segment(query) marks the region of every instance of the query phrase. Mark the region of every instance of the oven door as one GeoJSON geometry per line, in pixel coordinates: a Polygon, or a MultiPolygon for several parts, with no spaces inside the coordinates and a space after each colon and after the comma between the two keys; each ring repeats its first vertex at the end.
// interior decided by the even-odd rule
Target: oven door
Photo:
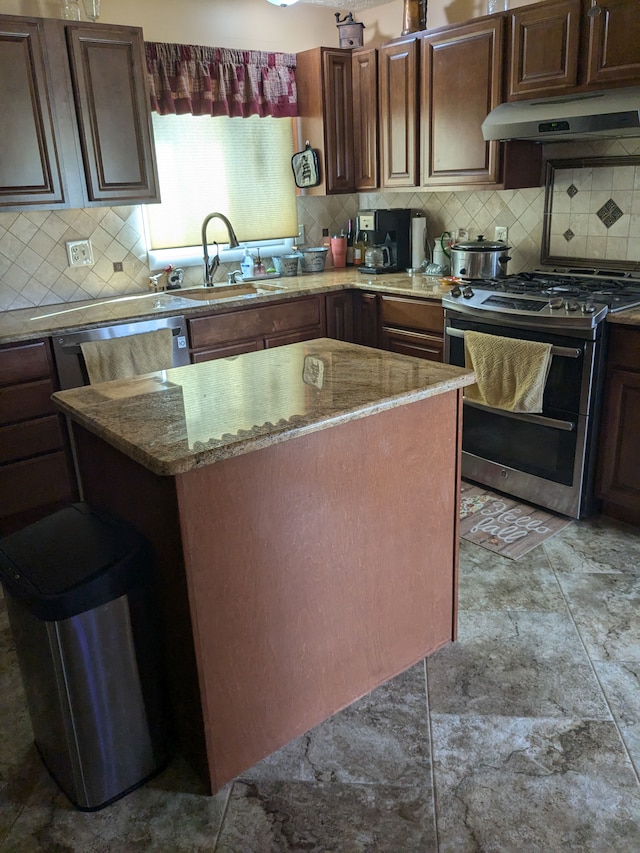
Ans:
{"type": "Polygon", "coordinates": [[[466,400],[464,405],[462,474],[467,478],[567,515],[579,518],[587,489],[593,485],[585,480],[585,475],[593,466],[589,464],[590,444],[588,440],[590,421],[593,405],[594,341],[539,330],[517,329],[476,321],[448,311],[445,320],[445,361],[464,367],[464,331],[470,330],[507,337],[549,342],[554,348],[543,400],[543,410],[540,414],[515,413],[489,408],[466,400]]]}

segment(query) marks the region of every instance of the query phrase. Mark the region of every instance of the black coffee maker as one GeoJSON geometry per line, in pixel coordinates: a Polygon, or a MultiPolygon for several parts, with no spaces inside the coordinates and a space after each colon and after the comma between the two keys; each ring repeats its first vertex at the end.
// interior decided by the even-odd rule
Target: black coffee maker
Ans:
{"type": "Polygon", "coordinates": [[[364,238],[364,246],[361,265],[358,267],[361,272],[371,274],[380,274],[403,271],[411,267],[411,209],[396,208],[394,209],[362,210],[358,212],[356,236],[358,239],[361,232],[364,238]],[[388,249],[383,254],[385,261],[383,266],[371,266],[366,264],[366,248],[381,247],[388,249]]]}

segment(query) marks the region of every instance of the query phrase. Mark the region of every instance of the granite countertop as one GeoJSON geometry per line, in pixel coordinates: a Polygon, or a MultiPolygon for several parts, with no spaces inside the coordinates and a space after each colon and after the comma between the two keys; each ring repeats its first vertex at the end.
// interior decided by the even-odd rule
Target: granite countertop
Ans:
{"type": "Polygon", "coordinates": [[[607,315],[607,321],[611,323],[639,327],[640,325],[640,308],[636,308],[634,309],[630,309],[617,313],[607,315]]]}
{"type": "Polygon", "coordinates": [[[37,307],[0,313],[0,344],[27,340],[94,326],[114,325],[134,320],[145,320],[160,316],[210,314],[236,307],[242,307],[311,294],[354,288],[416,296],[440,302],[442,294],[449,289],[442,285],[439,278],[418,274],[399,273],[383,275],[365,275],[352,268],[341,270],[331,270],[321,273],[251,281],[258,289],[256,293],[238,295],[221,283],[214,288],[197,288],[157,293],[145,292],[119,297],[37,307]],[[188,294],[210,298],[187,299],[188,294]]]}
{"type": "Polygon", "coordinates": [[[322,429],[466,386],[475,381],[475,374],[462,368],[323,338],[164,371],[55,393],[52,398],[62,411],[83,426],[157,475],[174,475],[322,429]]]}
{"type": "MultiPolygon", "coordinates": [[[[252,295],[229,291],[222,282],[211,291],[202,287],[159,293],[143,292],[124,296],[28,308],[0,313],[0,345],[71,332],[80,329],[183,314],[192,317],[301,296],[347,289],[357,289],[417,297],[440,303],[443,294],[451,289],[438,277],[421,274],[397,273],[376,276],[363,274],[352,268],[319,273],[252,281],[258,289],[252,295]],[[187,298],[190,294],[198,298],[187,298]]],[[[636,326],[640,324],[640,309],[631,309],[619,313],[607,315],[607,322],[636,326]]]]}

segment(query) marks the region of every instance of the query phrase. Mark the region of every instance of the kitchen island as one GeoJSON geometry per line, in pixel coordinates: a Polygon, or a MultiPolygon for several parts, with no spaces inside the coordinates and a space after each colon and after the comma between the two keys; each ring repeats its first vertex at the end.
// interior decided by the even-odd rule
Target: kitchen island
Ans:
{"type": "Polygon", "coordinates": [[[166,641],[167,670],[180,747],[214,791],[267,755],[455,638],[462,390],[475,376],[463,369],[327,339],[321,339],[57,393],[53,399],[72,422],[86,501],[131,521],[154,544],[166,641]]]}

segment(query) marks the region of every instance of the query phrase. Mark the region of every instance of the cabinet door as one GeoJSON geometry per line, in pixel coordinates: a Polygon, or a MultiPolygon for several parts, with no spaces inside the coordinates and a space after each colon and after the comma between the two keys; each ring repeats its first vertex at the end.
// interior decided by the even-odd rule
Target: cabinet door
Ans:
{"type": "Polygon", "coordinates": [[[477,22],[422,37],[421,88],[422,185],[426,186],[487,185],[499,183],[499,146],[497,142],[484,142],[481,125],[486,116],[501,100],[503,18],[490,16],[477,22]]]}
{"type": "Polygon", "coordinates": [[[324,120],[325,153],[326,169],[326,193],[343,193],[355,191],[353,146],[351,50],[323,50],[322,55],[323,64],[324,120]]]}
{"type": "Polygon", "coordinates": [[[335,293],[330,293],[326,295],[326,323],[327,327],[326,332],[327,337],[338,340],[353,342],[354,338],[353,321],[353,294],[349,291],[340,291],[335,293]]]}
{"type": "Polygon", "coordinates": [[[615,368],[610,375],[607,398],[606,413],[602,428],[603,444],[600,460],[600,481],[599,496],[607,501],[634,511],[636,524],[640,518],[640,445],[637,440],[640,433],[640,372],[615,368]]]}
{"type": "Polygon", "coordinates": [[[152,136],[150,110],[147,93],[142,32],[135,28],[104,26],[67,25],[66,32],[71,64],[71,72],[86,179],[88,202],[104,204],[110,202],[159,201],[159,195],[152,136]]]}
{"type": "Polygon", "coordinates": [[[49,87],[43,28],[37,19],[1,18],[0,23],[0,109],[4,129],[0,137],[0,205],[62,205],[65,201],[62,176],[61,150],[57,138],[56,116],[52,105],[53,93],[49,87]]]}
{"type": "MultiPolygon", "coordinates": [[[[584,84],[595,87],[610,84],[630,85],[640,81],[640,3],[636,0],[606,0],[606,3],[597,3],[593,8],[599,12],[593,16],[586,16],[588,45],[586,52],[586,62],[584,70],[584,84]]],[[[584,0],[585,7],[590,8],[592,4],[584,0]]]]}
{"type": "Polygon", "coordinates": [[[379,330],[378,299],[376,294],[358,293],[354,293],[354,342],[365,346],[378,347],[379,343],[379,330]]]}
{"type": "Polygon", "coordinates": [[[381,46],[379,53],[380,132],[381,166],[381,187],[419,187],[418,170],[418,42],[413,38],[381,46]]]}
{"type": "Polygon", "coordinates": [[[378,71],[377,52],[375,48],[353,50],[352,58],[353,110],[354,154],[354,169],[355,189],[360,191],[378,188],[378,111],[377,100],[378,84],[377,77],[378,71]]]}
{"type": "Polygon", "coordinates": [[[517,9],[510,16],[509,40],[510,44],[507,100],[558,95],[577,86],[579,33],[581,9],[581,0],[553,0],[546,3],[517,9]]]}

